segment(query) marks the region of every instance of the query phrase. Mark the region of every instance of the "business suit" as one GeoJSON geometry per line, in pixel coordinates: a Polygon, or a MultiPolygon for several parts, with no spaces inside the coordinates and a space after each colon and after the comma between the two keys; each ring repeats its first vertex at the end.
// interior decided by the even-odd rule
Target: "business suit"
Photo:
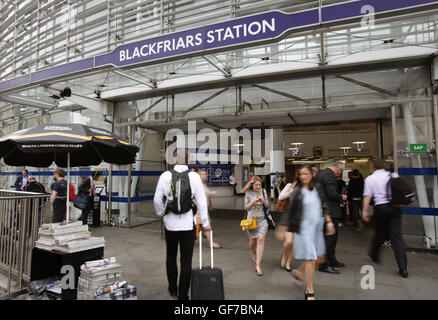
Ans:
{"type": "MultiPolygon", "coordinates": [[[[22,191],[25,186],[26,188],[26,185],[23,186],[23,176],[18,176],[16,181],[14,185],[15,185],[16,189],[16,191],[22,191]]],[[[26,177],[26,181],[28,178],[29,177],[26,177]]]]}
{"type": "Polygon", "coordinates": [[[343,200],[342,195],[338,191],[338,184],[335,173],[329,168],[327,168],[320,171],[316,178],[317,183],[319,184],[324,192],[326,205],[327,205],[329,215],[330,215],[334,225],[335,229],[335,235],[325,236],[326,246],[326,263],[320,269],[324,269],[330,266],[331,267],[339,266],[339,263],[336,258],[336,247],[338,236],[338,225],[339,221],[342,217],[342,211],[340,205],[343,200]]]}

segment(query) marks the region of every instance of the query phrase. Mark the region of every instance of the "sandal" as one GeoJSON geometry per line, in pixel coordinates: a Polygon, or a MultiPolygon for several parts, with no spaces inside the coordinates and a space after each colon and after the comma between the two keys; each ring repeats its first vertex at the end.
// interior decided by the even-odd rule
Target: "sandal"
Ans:
{"type": "Polygon", "coordinates": [[[303,292],[305,293],[305,300],[316,300],[315,294],[314,293],[310,293],[307,291],[303,292]],[[309,298],[313,298],[314,299],[309,299],[309,298]]]}
{"type": "Polygon", "coordinates": [[[257,270],[257,266],[255,270],[255,271],[258,277],[259,276],[263,276],[265,274],[263,272],[259,273],[257,270]]]}

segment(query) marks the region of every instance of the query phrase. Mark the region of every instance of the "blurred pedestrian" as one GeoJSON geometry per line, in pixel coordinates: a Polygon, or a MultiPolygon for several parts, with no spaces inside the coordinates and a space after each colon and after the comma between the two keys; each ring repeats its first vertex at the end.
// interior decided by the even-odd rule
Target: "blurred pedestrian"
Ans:
{"type": "Polygon", "coordinates": [[[264,208],[269,208],[269,201],[265,189],[262,188],[262,181],[260,177],[254,176],[241,191],[245,193],[244,208],[247,212],[247,219],[257,218],[257,229],[248,231],[248,235],[250,239],[249,244],[252,256],[253,262],[256,263],[256,273],[259,277],[264,275],[261,266],[264,251],[265,239],[268,228],[268,223],[265,217],[264,208]]]}
{"type": "Polygon", "coordinates": [[[328,207],[328,212],[335,227],[335,234],[330,234],[325,236],[326,246],[326,263],[319,268],[320,271],[332,274],[338,274],[341,272],[335,268],[345,267],[344,263],[338,261],[336,257],[336,248],[338,236],[338,230],[339,220],[342,218],[341,203],[347,200],[347,195],[338,192],[337,183],[337,177],[341,176],[345,167],[344,163],[340,162],[335,162],[328,168],[321,170],[316,177],[316,182],[320,185],[324,192],[325,200],[328,207]]]}
{"type": "Polygon", "coordinates": [[[352,212],[350,213],[353,217],[353,226],[360,230],[362,226],[361,214],[362,206],[362,196],[364,189],[364,181],[360,178],[360,174],[359,170],[355,169],[352,172],[352,177],[349,182],[347,189],[347,196],[348,200],[352,205],[352,212]]]}
{"type": "MultiPolygon", "coordinates": [[[[203,169],[201,170],[197,170],[196,172],[200,175],[203,186],[207,201],[208,215],[209,221],[211,226],[211,218],[210,213],[212,209],[212,202],[210,197],[216,194],[215,192],[211,192],[207,186],[206,183],[208,179],[207,171],[203,169]]],[[[209,246],[211,247],[211,241],[210,232],[208,232],[204,230],[203,233],[204,236],[208,241],[209,246]]],[[[199,214],[199,212],[197,212],[197,224],[198,228],[202,225],[201,220],[199,214]]],[[[217,243],[213,242],[213,248],[216,249],[220,249],[221,245],[217,243]]],[[[202,241],[202,237],[199,237],[199,241],[202,241]]]]}
{"type": "Polygon", "coordinates": [[[28,183],[28,170],[26,169],[21,171],[22,175],[17,177],[15,184],[14,184],[16,188],[16,191],[23,191],[26,186],[28,183]]]}
{"type": "Polygon", "coordinates": [[[233,187],[233,196],[236,196],[237,194],[236,188],[237,186],[235,175],[235,174],[234,170],[229,178],[229,182],[232,187],[233,187]]]}
{"type": "Polygon", "coordinates": [[[94,200],[94,196],[96,196],[95,185],[95,181],[98,180],[100,175],[98,171],[94,171],[91,177],[87,177],[83,176],[81,178],[81,182],[78,188],[78,196],[87,201],[86,207],[82,211],[81,219],[84,225],[88,224],[88,217],[93,208],[94,200]]]}
{"type": "MultiPolygon", "coordinates": [[[[284,236],[282,240],[283,242],[283,251],[280,262],[280,267],[288,272],[292,271],[291,263],[293,258],[293,233],[288,230],[284,230],[284,226],[278,226],[277,231],[284,232],[284,236]]],[[[297,179],[292,183],[288,183],[283,189],[279,195],[278,200],[276,204],[276,209],[284,215],[287,207],[288,201],[293,192],[295,187],[297,183],[297,179]]]]}
{"type": "Polygon", "coordinates": [[[324,192],[316,182],[310,165],[303,165],[298,172],[298,181],[290,198],[286,213],[280,224],[288,226],[290,232],[294,232],[294,258],[298,260],[304,260],[304,262],[299,270],[292,271],[295,277],[306,280],[305,300],[316,300],[313,284],[314,274],[319,263],[324,260],[325,250],[325,243],[323,233],[326,224],[326,235],[334,235],[335,228],[326,206],[324,192]]]}
{"type": "Polygon", "coordinates": [[[65,218],[66,210],[66,203],[67,183],[64,178],[65,176],[65,172],[62,168],[57,168],[54,172],[54,177],[55,181],[52,185],[52,192],[50,197],[50,201],[53,207],[52,223],[56,223],[63,222],[65,218]]]}
{"type": "Polygon", "coordinates": [[[390,190],[388,190],[388,183],[392,176],[395,178],[399,175],[385,170],[385,162],[381,157],[373,161],[374,173],[365,179],[363,198],[362,219],[366,222],[370,222],[370,217],[368,213],[369,206],[372,198],[375,210],[373,217],[375,226],[375,233],[369,254],[371,258],[374,262],[379,262],[379,254],[381,246],[388,237],[388,233],[391,242],[391,246],[394,252],[399,270],[399,274],[404,278],[408,278],[406,248],[401,234],[402,216],[402,211],[400,207],[395,207],[390,204],[391,196],[390,190]]]}

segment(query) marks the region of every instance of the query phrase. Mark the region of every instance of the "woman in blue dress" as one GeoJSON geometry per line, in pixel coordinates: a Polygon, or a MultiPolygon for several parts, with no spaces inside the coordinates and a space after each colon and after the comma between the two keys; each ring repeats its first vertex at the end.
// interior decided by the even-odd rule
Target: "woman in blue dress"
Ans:
{"type": "Polygon", "coordinates": [[[326,234],[334,234],[334,227],[329,216],[325,205],[323,192],[315,182],[311,166],[305,165],[299,169],[297,186],[290,197],[285,216],[281,224],[288,226],[289,231],[294,233],[294,258],[300,260],[305,260],[300,269],[294,272],[295,277],[305,278],[307,287],[305,293],[305,300],[315,300],[315,297],[313,284],[314,274],[317,267],[317,261],[322,259],[325,255],[324,228],[326,224],[326,234]]]}

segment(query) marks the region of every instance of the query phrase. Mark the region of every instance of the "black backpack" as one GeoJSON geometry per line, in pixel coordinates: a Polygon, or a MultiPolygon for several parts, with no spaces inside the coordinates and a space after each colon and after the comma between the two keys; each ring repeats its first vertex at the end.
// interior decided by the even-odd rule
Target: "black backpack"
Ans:
{"type": "Polygon", "coordinates": [[[194,208],[192,197],[189,174],[189,170],[182,172],[176,172],[174,169],[170,170],[172,177],[170,183],[170,192],[167,196],[167,204],[165,213],[166,215],[169,211],[175,214],[183,214],[194,208]]]}
{"type": "Polygon", "coordinates": [[[43,185],[40,183],[35,181],[30,183],[25,187],[25,191],[28,192],[41,193],[45,193],[45,189],[43,185]]]}
{"type": "MultiPolygon", "coordinates": [[[[404,180],[399,177],[395,178],[391,176],[388,182],[388,191],[391,190],[392,197],[391,198],[390,204],[395,207],[403,207],[407,206],[412,203],[416,200],[415,194],[404,180]]],[[[388,194],[389,196],[389,191],[388,194]]]]}

